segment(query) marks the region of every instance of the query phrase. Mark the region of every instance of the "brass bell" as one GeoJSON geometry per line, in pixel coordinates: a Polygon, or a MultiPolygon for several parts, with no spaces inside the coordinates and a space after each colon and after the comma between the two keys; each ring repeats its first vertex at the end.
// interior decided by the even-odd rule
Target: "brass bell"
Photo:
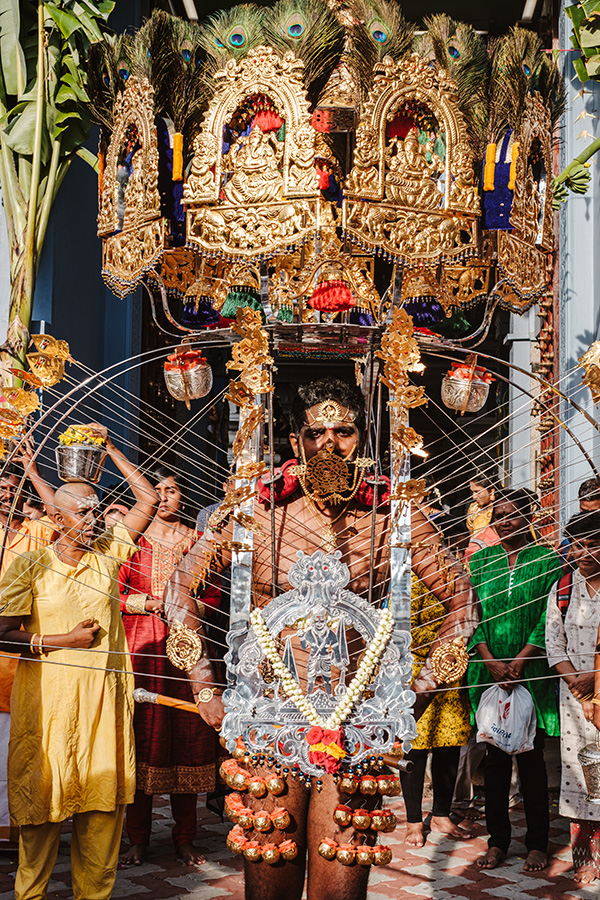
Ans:
{"type": "Polygon", "coordinates": [[[364,795],[371,796],[377,793],[378,788],[378,784],[377,780],[374,776],[370,775],[366,775],[361,777],[359,786],[360,788],[360,792],[364,795]]]}
{"type": "Polygon", "coordinates": [[[350,774],[346,774],[340,779],[339,786],[340,791],[351,795],[355,793],[358,787],[358,780],[355,776],[350,774]]]}
{"type": "Polygon", "coordinates": [[[387,817],[382,810],[375,810],[371,812],[371,819],[370,826],[373,830],[378,831],[385,831],[387,824],[387,817]]]}
{"type": "Polygon", "coordinates": [[[363,846],[357,847],[355,855],[356,861],[358,865],[369,866],[373,863],[372,848],[364,845],[363,846]]]}
{"type": "Polygon", "coordinates": [[[271,812],[270,817],[273,824],[278,829],[282,830],[288,827],[290,823],[290,817],[288,811],[283,807],[277,808],[271,812]]]}
{"type": "Polygon", "coordinates": [[[281,856],[284,860],[289,861],[295,859],[298,853],[298,851],[296,843],[290,839],[283,842],[279,845],[279,849],[281,856]]]}
{"type": "Polygon", "coordinates": [[[266,779],[266,789],[271,795],[278,796],[284,792],[286,787],[284,779],[279,776],[273,776],[266,779]]]}
{"type": "Polygon", "coordinates": [[[389,846],[382,845],[373,848],[373,865],[380,866],[388,865],[392,859],[392,852],[389,846]]]}
{"type": "Polygon", "coordinates": [[[367,809],[354,811],[352,818],[352,824],[355,829],[360,830],[366,830],[370,828],[371,820],[370,812],[367,809]]]}
{"type": "Polygon", "coordinates": [[[263,832],[267,832],[271,830],[272,824],[270,814],[264,810],[260,810],[254,814],[253,821],[254,828],[258,831],[263,832]]]}
{"type": "Polygon", "coordinates": [[[349,866],[353,864],[355,860],[355,846],[348,844],[340,844],[336,854],[337,859],[342,865],[349,866]]]}
{"type": "Polygon", "coordinates": [[[343,805],[338,805],[333,812],[333,819],[334,823],[343,828],[348,827],[352,822],[352,810],[350,807],[343,805]]]}
{"type": "Polygon", "coordinates": [[[241,770],[237,770],[233,776],[227,783],[236,790],[241,790],[245,791],[247,789],[248,779],[246,774],[241,770]]]}
{"type": "Polygon", "coordinates": [[[337,842],[328,838],[324,838],[320,843],[318,847],[318,852],[321,857],[327,860],[335,860],[338,847],[337,842]]]}
{"type": "Polygon", "coordinates": [[[237,810],[237,824],[243,829],[249,829],[253,828],[254,824],[254,815],[252,810],[246,807],[242,807],[237,810]]]}
{"type": "Polygon", "coordinates": [[[277,845],[269,843],[262,846],[262,858],[264,862],[270,865],[273,865],[279,862],[281,854],[277,845]]]}
{"type": "Polygon", "coordinates": [[[392,788],[392,780],[389,776],[385,775],[381,775],[377,777],[377,786],[379,794],[383,796],[389,794],[392,788]]]}
{"type": "Polygon", "coordinates": [[[262,856],[261,851],[260,844],[256,841],[248,841],[244,847],[243,852],[244,857],[248,860],[254,862],[259,862],[262,856]]]}
{"type": "Polygon", "coordinates": [[[259,776],[253,776],[247,779],[247,790],[250,795],[258,798],[262,797],[266,794],[267,790],[265,779],[259,776]]]}

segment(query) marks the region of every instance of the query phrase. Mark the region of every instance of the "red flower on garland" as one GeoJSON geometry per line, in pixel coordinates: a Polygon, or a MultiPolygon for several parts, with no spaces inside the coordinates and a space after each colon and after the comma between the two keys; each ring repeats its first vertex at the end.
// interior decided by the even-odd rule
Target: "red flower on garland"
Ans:
{"type": "Polygon", "coordinates": [[[319,726],[314,726],[306,733],[306,738],[311,748],[309,752],[309,760],[312,764],[323,767],[327,774],[332,774],[339,770],[342,760],[346,755],[343,749],[344,738],[342,729],[335,730],[323,729],[319,726]]]}
{"type": "Polygon", "coordinates": [[[306,733],[306,739],[310,745],[319,743],[323,737],[323,729],[319,726],[314,726],[306,733]]]}

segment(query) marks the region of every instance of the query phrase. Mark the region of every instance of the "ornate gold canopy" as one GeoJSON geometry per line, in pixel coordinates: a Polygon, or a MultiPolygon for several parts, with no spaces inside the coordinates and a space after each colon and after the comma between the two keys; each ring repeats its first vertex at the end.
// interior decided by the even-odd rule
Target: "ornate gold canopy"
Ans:
{"type": "Polygon", "coordinates": [[[434,68],[415,54],[396,63],[388,56],[376,67],[374,83],[357,130],[354,163],[346,183],[345,224],[351,239],[364,246],[379,248],[397,260],[436,266],[442,260],[471,255],[476,249],[476,224],[480,209],[471,149],[467,140],[466,126],[457,102],[454,83],[443,70],[434,68]]]}
{"type": "Polygon", "coordinates": [[[526,112],[520,131],[515,137],[519,147],[515,173],[514,194],[510,219],[511,231],[498,231],[497,236],[497,255],[499,275],[506,282],[500,289],[503,305],[521,313],[535,303],[550,284],[550,254],[554,245],[552,205],[553,192],[552,187],[551,124],[550,113],[537,93],[526,98],[526,112]]]}
{"type": "Polygon", "coordinates": [[[103,277],[117,295],[125,297],[161,256],[164,248],[164,223],[161,218],[158,185],[158,165],[159,157],[153,105],[153,89],[148,81],[129,77],[126,90],[117,96],[114,111],[114,128],[106,156],[98,222],[98,235],[103,237],[103,277]]]}
{"type": "Polygon", "coordinates": [[[318,184],[314,164],[316,134],[312,126],[302,76],[303,63],[289,50],[282,58],[271,48],[260,46],[239,62],[231,58],[218,76],[220,83],[206,113],[202,128],[194,142],[194,156],[184,192],[188,241],[204,252],[215,253],[225,257],[251,259],[275,253],[303,240],[318,228],[318,184]],[[244,110],[252,106],[266,110],[265,125],[256,122],[248,134],[242,126],[244,110]]]}

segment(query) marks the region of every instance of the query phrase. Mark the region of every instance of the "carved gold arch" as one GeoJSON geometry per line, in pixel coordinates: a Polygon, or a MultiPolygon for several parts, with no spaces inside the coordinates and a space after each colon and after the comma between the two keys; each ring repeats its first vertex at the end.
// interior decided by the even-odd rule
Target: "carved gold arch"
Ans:
{"type": "Polygon", "coordinates": [[[114,127],[106,157],[103,186],[98,221],[98,235],[102,236],[119,231],[124,233],[160,217],[160,198],[158,190],[158,153],[156,129],[154,124],[153,89],[146,79],[140,80],[131,76],[125,91],[117,97],[114,109],[114,127]],[[131,162],[132,170],[127,183],[123,188],[118,171],[121,152],[131,125],[136,127],[141,146],[134,154],[131,162]],[[124,215],[121,220],[118,207],[124,202],[125,206],[124,215]]]}
{"type": "Polygon", "coordinates": [[[422,264],[436,264],[441,260],[472,255],[476,246],[476,221],[481,209],[466,126],[458,105],[454,83],[444,71],[433,68],[415,53],[411,57],[394,62],[389,56],[375,68],[374,84],[358,128],[353,168],[347,180],[344,219],[350,237],[361,245],[375,247],[395,258],[422,264]],[[415,146],[416,137],[407,136],[396,144],[396,155],[386,139],[386,127],[406,101],[413,101],[428,109],[437,121],[446,143],[444,161],[438,160],[437,172],[426,160],[424,145],[415,146]]]}
{"type": "Polygon", "coordinates": [[[195,139],[192,166],[185,185],[183,202],[187,209],[187,240],[205,251],[231,258],[252,259],[281,250],[314,232],[318,224],[318,183],[314,165],[316,133],[313,129],[302,78],[303,64],[290,50],[281,58],[272,48],[260,47],[253,50],[241,61],[230,59],[217,77],[220,83],[205,115],[201,131],[195,139]],[[246,101],[258,94],[266,95],[285,124],[285,133],[282,139],[255,126],[247,135],[236,137],[229,150],[224,152],[224,128],[246,101]]]}
{"type": "Polygon", "coordinates": [[[519,131],[515,138],[519,143],[519,154],[516,161],[514,194],[510,217],[511,231],[498,231],[497,236],[497,255],[499,272],[505,283],[500,291],[501,304],[517,312],[523,312],[532,306],[548,288],[551,278],[550,254],[554,247],[553,221],[552,158],[551,142],[552,136],[552,126],[550,113],[538,92],[526,98],[526,111],[519,131]],[[535,177],[532,165],[534,145],[538,141],[545,173],[545,184],[539,183],[535,177]]]}
{"type": "Polygon", "coordinates": [[[147,80],[131,77],[124,92],[117,97],[114,110],[114,127],[106,157],[98,222],[98,235],[103,237],[103,278],[115,294],[122,297],[131,292],[163,253],[165,240],[164,222],[161,218],[158,185],[158,162],[159,158],[153,106],[153,89],[147,80]],[[130,138],[134,128],[138,146],[132,154],[127,166],[123,166],[123,150],[130,138]]]}

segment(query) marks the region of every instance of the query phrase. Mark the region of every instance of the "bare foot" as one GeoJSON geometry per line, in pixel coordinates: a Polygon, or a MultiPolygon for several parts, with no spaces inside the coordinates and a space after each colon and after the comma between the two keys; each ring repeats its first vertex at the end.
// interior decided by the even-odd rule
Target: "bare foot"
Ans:
{"type": "Polygon", "coordinates": [[[583,884],[589,884],[593,883],[597,879],[593,872],[587,869],[580,869],[578,870],[574,870],[572,877],[575,882],[583,884]]]}
{"type": "Polygon", "coordinates": [[[128,867],[133,865],[140,866],[144,861],[145,856],[146,844],[139,843],[137,844],[132,844],[120,859],[120,865],[123,867],[128,867]]]}
{"type": "Polygon", "coordinates": [[[467,830],[460,828],[456,825],[447,817],[436,817],[432,816],[430,822],[430,830],[433,832],[439,832],[462,840],[472,836],[467,830]]]}
{"type": "Polygon", "coordinates": [[[206,857],[199,853],[192,843],[180,845],[177,849],[177,855],[183,862],[186,866],[198,866],[204,864],[206,861],[206,857]]]}
{"type": "Polygon", "coordinates": [[[548,861],[546,853],[538,850],[532,850],[528,852],[523,869],[525,871],[540,871],[547,867],[548,861]]]}
{"type": "Polygon", "coordinates": [[[476,866],[481,869],[492,869],[497,867],[505,858],[505,853],[496,847],[490,847],[485,854],[476,861],[476,866]]]}
{"type": "Polygon", "coordinates": [[[404,842],[410,846],[418,848],[423,847],[425,843],[423,831],[423,823],[407,823],[406,832],[404,842]]]}

